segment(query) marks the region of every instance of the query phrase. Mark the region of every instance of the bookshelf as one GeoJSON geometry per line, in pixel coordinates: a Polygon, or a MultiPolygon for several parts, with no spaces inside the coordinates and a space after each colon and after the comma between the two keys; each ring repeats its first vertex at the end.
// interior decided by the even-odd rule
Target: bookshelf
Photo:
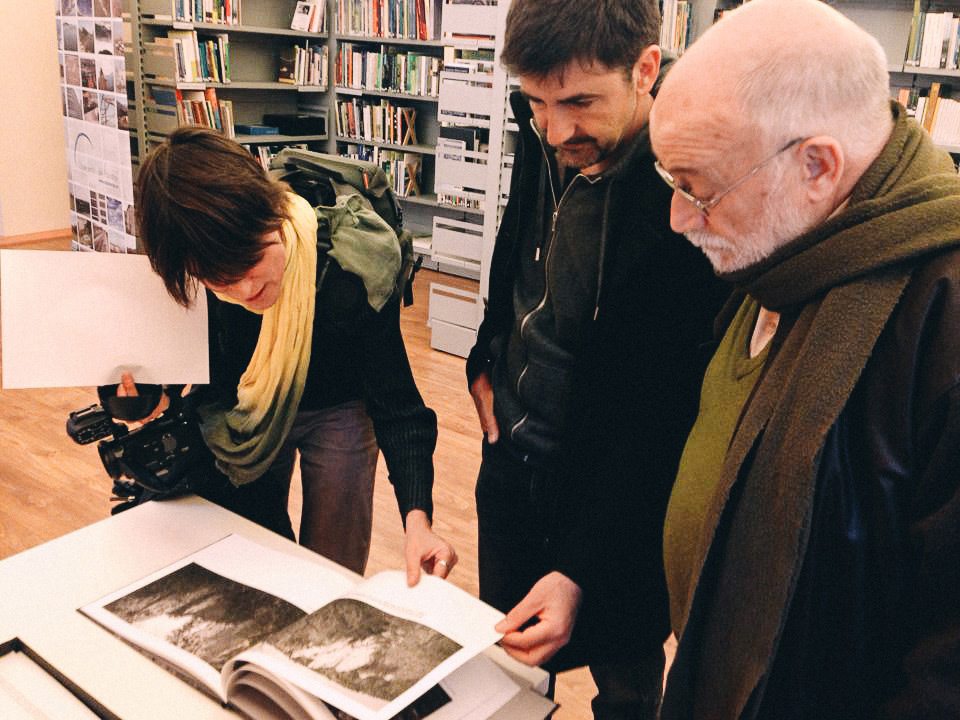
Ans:
{"type": "Polygon", "coordinates": [[[953,92],[960,89],[960,71],[958,67],[960,40],[960,2],[933,3],[928,1],[914,3],[906,0],[888,0],[884,2],[860,4],[844,0],[836,8],[876,36],[887,54],[892,96],[900,100],[917,118],[930,133],[936,143],[955,156],[960,155],[960,102],[953,97],[953,92]]]}
{"type": "Polygon", "coordinates": [[[448,5],[442,0],[423,0],[422,21],[417,22],[416,5],[412,0],[333,0],[336,54],[334,59],[335,97],[333,105],[336,153],[368,158],[380,164],[391,178],[404,212],[404,225],[415,234],[414,245],[426,267],[468,277],[476,277],[457,263],[439,263],[433,254],[436,218],[455,223],[476,223],[481,214],[475,208],[457,207],[445,202],[437,187],[437,173],[443,166],[443,156],[438,150],[441,126],[439,107],[443,97],[442,79],[449,54],[441,33],[448,5]],[[384,86],[377,73],[383,64],[397,65],[397,58],[415,58],[414,64],[428,77],[410,87],[384,86]],[[400,119],[400,126],[391,132],[382,130],[390,117],[400,119]],[[348,61],[347,52],[356,56],[348,61]]]}
{"type": "MultiPolygon", "coordinates": [[[[198,124],[216,127],[246,146],[264,162],[283,146],[294,145],[329,153],[329,36],[324,26],[321,31],[291,29],[297,2],[290,0],[209,0],[192,13],[193,0],[130,0],[136,11],[136,45],[139,51],[134,73],[142,102],[141,121],[138,128],[138,143],[147,150],[178,125],[198,124]],[[269,116],[284,116],[287,127],[269,116]]],[[[319,6],[326,12],[326,0],[319,6]]]]}
{"type": "MultiPolygon", "coordinates": [[[[378,18],[374,26],[354,21],[365,16],[351,11],[359,4],[354,0],[338,0],[337,13],[338,28],[333,70],[336,153],[369,160],[383,167],[397,196],[405,205],[427,209],[436,203],[431,193],[436,139],[435,123],[430,120],[435,114],[443,50],[436,39],[435,23],[411,31],[418,37],[399,37],[386,35],[386,16],[382,27],[378,18]],[[365,31],[371,34],[357,35],[365,31]]],[[[376,3],[366,2],[368,8],[376,3]]]]}
{"type": "Polygon", "coordinates": [[[441,74],[437,111],[438,132],[435,187],[440,207],[447,211],[433,217],[431,258],[439,270],[479,280],[476,291],[435,283],[431,286],[429,316],[432,347],[465,356],[474,343],[482,313],[489,263],[500,217],[502,188],[509,188],[509,175],[502,174],[504,147],[511,148],[514,140],[505,133],[508,86],[506,74],[498,67],[499,40],[502,36],[509,0],[491,0],[485,4],[444,1],[441,34],[444,47],[444,68],[441,74]]]}
{"type": "MultiPolygon", "coordinates": [[[[873,35],[886,52],[892,97],[901,101],[929,131],[937,144],[955,156],[960,156],[960,101],[955,97],[960,89],[960,1],[906,0],[834,0],[831,5],[873,35]],[[925,101],[936,97],[935,103],[925,101]]],[[[688,43],[703,33],[723,11],[736,7],[740,2],[691,0],[692,6],[687,12],[686,38],[688,43]]],[[[667,17],[669,5],[682,7],[672,11],[674,17],[684,17],[685,0],[667,0],[664,12],[667,17]]],[[[673,28],[674,36],[682,34],[680,28],[673,28]]],[[[674,51],[682,51],[682,47],[674,47],[674,51]]]]}
{"type": "Polygon", "coordinates": [[[439,269],[476,279],[481,278],[483,249],[487,239],[486,218],[496,215],[496,194],[490,194],[491,176],[498,167],[495,161],[500,140],[493,129],[505,101],[505,85],[497,85],[496,50],[499,33],[499,14],[507,12],[508,0],[483,4],[467,4],[444,0],[441,34],[444,45],[444,68],[441,74],[437,113],[439,129],[435,186],[439,205],[463,212],[463,218],[438,217],[434,218],[432,256],[439,269]]]}
{"type": "MultiPolygon", "coordinates": [[[[487,165],[486,186],[481,194],[485,207],[473,221],[482,223],[481,247],[478,259],[480,297],[485,296],[489,281],[489,265],[499,223],[508,195],[517,130],[507,98],[516,85],[500,66],[498,38],[502,37],[509,0],[500,0],[493,14],[487,18],[471,17],[456,21],[448,6],[444,7],[442,36],[445,43],[455,48],[483,48],[482,32],[489,32],[493,38],[494,57],[488,98],[476,106],[492,108],[486,121],[479,124],[489,128],[489,142],[484,154],[487,165]]],[[[877,38],[887,54],[892,96],[897,98],[898,88],[908,87],[917,95],[929,94],[932,85],[937,82],[950,100],[950,84],[960,87],[960,68],[923,66],[906,60],[912,19],[915,11],[913,0],[836,0],[833,5],[877,38]]],[[[725,0],[663,0],[665,22],[660,44],[678,54],[710,27],[723,12],[741,3],[725,0]]],[[[444,306],[460,306],[458,326],[468,328],[475,315],[470,303],[443,288],[432,289],[431,298],[444,292],[444,306]]],[[[957,137],[941,138],[933,127],[933,136],[940,146],[956,155],[960,155],[960,109],[957,109],[957,137]]],[[[454,239],[449,242],[463,254],[470,240],[450,234],[457,228],[434,227],[434,244],[446,235],[454,239]]],[[[952,6],[938,7],[926,2],[919,7],[922,12],[953,10],[954,17],[960,15],[960,0],[952,0],[952,6]]],[[[482,8],[462,5],[454,10],[483,12],[482,8]]],[[[440,120],[444,121],[445,103],[442,96],[439,103],[440,120]]],[[[454,177],[467,175],[461,167],[454,177]]],[[[960,47],[960,29],[955,46],[960,47]]],[[[440,180],[444,175],[440,169],[437,174],[440,180]]]]}
{"type": "Polygon", "coordinates": [[[126,88],[128,104],[128,126],[130,134],[132,177],[136,177],[141,162],[141,151],[145,152],[147,147],[143,118],[143,87],[139,80],[139,71],[140,23],[136,21],[138,16],[135,1],[127,0],[123,9],[126,88]]]}
{"type": "MultiPolygon", "coordinates": [[[[482,295],[486,297],[489,285],[489,269],[497,232],[508,198],[513,166],[513,161],[519,130],[509,102],[509,97],[512,92],[519,89],[519,83],[509,75],[501,65],[499,56],[501,44],[497,43],[495,50],[493,83],[496,88],[503,88],[496,112],[491,115],[491,135],[490,164],[498,170],[489,174],[486,195],[494,201],[493,210],[484,216],[484,239],[480,260],[480,286],[482,295]]],[[[503,37],[510,0],[505,0],[496,17],[496,34],[498,38],[503,37]]]]}
{"type": "MultiPolygon", "coordinates": [[[[382,166],[391,179],[404,213],[404,226],[413,232],[417,250],[427,267],[474,280],[483,278],[508,186],[512,138],[504,139],[507,83],[494,58],[510,0],[461,1],[449,0],[315,0],[326,15],[321,31],[291,29],[303,6],[292,0],[125,0],[130,8],[131,34],[128,58],[128,93],[131,99],[131,142],[136,160],[179,125],[196,123],[222,127],[265,162],[283,146],[296,145],[317,151],[364,158],[382,166]],[[311,131],[259,134],[273,115],[308,116],[314,120],[311,131]],[[295,53],[309,57],[313,78],[298,74],[295,53]]],[[[458,328],[454,344],[438,341],[438,348],[462,354],[470,333],[475,333],[481,296],[458,284],[456,293],[439,288],[430,295],[444,298],[430,324],[451,320],[458,328]],[[465,311],[444,314],[459,301],[469,304],[465,311]]]]}
{"type": "MultiPolygon", "coordinates": [[[[390,176],[424,266],[478,281],[479,299],[486,295],[490,257],[509,188],[517,129],[506,98],[516,86],[499,65],[499,48],[510,0],[473,1],[423,0],[419,15],[416,0],[315,0],[326,13],[322,32],[290,29],[298,3],[294,0],[208,0],[198,5],[222,12],[222,17],[180,16],[180,10],[198,0],[129,0],[131,28],[127,58],[131,145],[135,174],[140,155],[186,118],[176,115],[177,96],[205,107],[208,93],[232,105],[234,125],[261,125],[267,115],[307,115],[315,119],[311,131],[268,135],[238,133],[236,139],[265,161],[272,152],[292,143],[323,152],[360,157],[379,163],[390,176]],[[170,34],[195,33],[198,40],[229,43],[229,66],[219,79],[180,79],[169,39],[170,34]],[[290,78],[293,48],[315,53],[326,75],[308,82],[290,78]]],[[[960,86],[960,68],[924,66],[907,59],[914,12],[960,14],[960,0],[944,4],[910,0],[835,0],[834,6],[877,37],[887,54],[893,98],[903,91],[912,106],[936,88],[941,110],[956,102],[956,134],[937,133],[931,124],[935,140],[949,152],[960,155],[960,106],[951,93],[960,86]]],[[[740,3],[729,0],[664,0],[661,44],[679,54],[724,12],[740,3]]],[[[445,315],[442,309],[463,300],[462,283],[456,294],[439,287],[430,295],[444,298],[430,324],[453,322],[457,340],[440,349],[465,346],[478,314],[471,307],[445,315]]]]}

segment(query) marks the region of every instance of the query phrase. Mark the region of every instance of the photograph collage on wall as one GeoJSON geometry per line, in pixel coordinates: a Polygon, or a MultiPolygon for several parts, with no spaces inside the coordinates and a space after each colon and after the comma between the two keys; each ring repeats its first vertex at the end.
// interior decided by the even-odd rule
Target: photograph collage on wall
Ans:
{"type": "Polygon", "coordinates": [[[125,52],[129,37],[129,25],[123,21],[123,0],[55,0],[56,16],[73,240],[74,249],[124,253],[136,251],[125,52]]]}

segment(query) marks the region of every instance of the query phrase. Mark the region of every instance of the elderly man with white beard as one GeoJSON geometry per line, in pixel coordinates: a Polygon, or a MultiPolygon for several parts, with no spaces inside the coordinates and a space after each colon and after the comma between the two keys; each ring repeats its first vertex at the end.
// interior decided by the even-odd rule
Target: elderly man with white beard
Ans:
{"type": "Polygon", "coordinates": [[[666,517],[664,551],[672,624],[679,641],[662,708],[662,720],[695,719],[959,718],[960,714],[960,335],[960,180],[951,160],[900,106],[890,101],[885,53],[871,36],[825,4],[811,0],[754,0],[724,17],[681,57],[665,80],[651,111],[650,130],[659,173],[672,189],[671,226],[704,251],[718,273],[738,288],[718,323],[722,337],[704,379],[698,418],[686,444],[666,517]]]}

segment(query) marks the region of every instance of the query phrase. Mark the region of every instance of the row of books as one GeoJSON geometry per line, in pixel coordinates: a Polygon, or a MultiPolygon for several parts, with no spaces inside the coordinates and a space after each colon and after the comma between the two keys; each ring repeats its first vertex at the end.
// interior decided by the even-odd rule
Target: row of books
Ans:
{"type": "Polygon", "coordinates": [[[177,64],[177,79],[186,82],[208,82],[229,83],[231,78],[231,70],[229,36],[225,33],[215,33],[211,35],[200,35],[194,30],[168,30],[166,38],[157,38],[157,43],[173,45],[177,64]]]}
{"type": "Polygon", "coordinates": [[[290,26],[292,30],[321,33],[326,32],[326,0],[297,0],[290,26]]]}
{"type": "Polygon", "coordinates": [[[246,149],[257,159],[259,163],[265,170],[269,170],[272,158],[285,148],[297,148],[305,150],[309,149],[307,143],[289,143],[269,145],[270,144],[258,144],[254,145],[242,143],[240,144],[246,149]]]}
{"type": "Polygon", "coordinates": [[[909,38],[904,61],[906,65],[933,68],[956,69],[958,65],[958,52],[960,52],[960,19],[951,12],[920,12],[918,3],[914,9],[909,38]]]}
{"type": "Polygon", "coordinates": [[[157,113],[170,119],[176,118],[176,126],[195,125],[216,129],[231,138],[235,137],[235,118],[232,100],[218,100],[215,88],[206,88],[202,90],[187,90],[157,86],[152,86],[148,106],[157,113]]]}
{"type": "Polygon", "coordinates": [[[898,100],[908,108],[913,110],[917,120],[930,134],[935,143],[942,145],[960,145],[960,102],[950,97],[951,88],[936,81],[931,84],[927,95],[920,96],[909,88],[901,88],[898,93],[898,100]]]}
{"type": "Polygon", "coordinates": [[[294,46],[282,52],[280,56],[279,82],[294,85],[303,85],[327,87],[329,80],[329,52],[326,45],[304,47],[294,46]]]}
{"type": "Polygon", "coordinates": [[[372,101],[359,98],[348,100],[337,99],[337,134],[342,137],[402,145],[413,145],[417,143],[415,128],[416,108],[399,106],[388,100],[372,101]]]}
{"type": "Polygon", "coordinates": [[[472,193],[467,191],[445,190],[437,189],[437,200],[438,204],[467,210],[478,211],[484,211],[485,205],[482,194],[472,193]]]}
{"type": "Polygon", "coordinates": [[[350,88],[387,91],[411,95],[436,97],[439,92],[439,79],[442,63],[439,57],[411,51],[405,51],[392,46],[379,46],[378,50],[371,46],[348,43],[340,43],[337,54],[334,75],[338,86],[350,88]]]}
{"type": "Polygon", "coordinates": [[[341,154],[347,157],[368,161],[378,165],[384,170],[393,191],[399,197],[413,197],[421,194],[420,186],[421,178],[422,155],[418,153],[403,152],[385,149],[375,146],[358,145],[348,144],[341,154]]]}
{"type": "Polygon", "coordinates": [[[660,41],[660,47],[678,54],[683,52],[689,44],[691,36],[691,23],[692,15],[690,2],[686,0],[662,0],[662,19],[660,41]]]}
{"type": "Polygon", "coordinates": [[[932,139],[939,145],[960,146],[960,101],[949,98],[940,98],[937,102],[931,115],[930,132],[932,139]]]}
{"type": "Polygon", "coordinates": [[[346,35],[425,40],[435,40],[440,38],[441,28],[441,9],[443,0],[337,0],[337,27],[339,33],[346,35]]]}
{"type": "Polygon", "coordinates": [[[241,24],[241,0],[172,0],[172,16],[175,21],[212,23],[236,25],[241,24]]]}

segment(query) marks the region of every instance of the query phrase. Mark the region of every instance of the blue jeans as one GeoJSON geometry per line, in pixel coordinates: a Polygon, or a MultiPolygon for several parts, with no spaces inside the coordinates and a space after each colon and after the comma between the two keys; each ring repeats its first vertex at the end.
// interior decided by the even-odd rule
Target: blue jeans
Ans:
{"type": "Polygon", "coordinates": [[[317,411],[302,411],[298,413],[290,433],[270,469],[254,482],[238,487],[229,484],[201,494],[208,499],[290,539],[295,539],[287,508],[290,483],[299,451],[303,501],[299,538],[301,544],[358,573],[364,573],[371,543],[374,482],[379,451],[372,426],[363,401],[358,400],[317,411]]]}

